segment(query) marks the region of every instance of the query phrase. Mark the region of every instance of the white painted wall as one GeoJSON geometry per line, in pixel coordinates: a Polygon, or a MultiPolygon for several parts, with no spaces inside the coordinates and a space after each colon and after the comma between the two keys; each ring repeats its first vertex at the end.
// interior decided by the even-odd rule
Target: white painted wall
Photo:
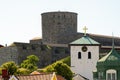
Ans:
{"type": "Polygon", "coordinates": [[[93,80],[93,75],[92,71],[95,70],[96,70],[96,64],[99,58],[99,46],[85,46],[89,49],[85,52],[82,52],[81,48],[83,47],[81,46],[70,46],[71,58],[71,69],[74,73],[79,74],[91,80],[93,80]],[[88,58],[88,52],[91,52],[91,57],[93,58],[89,59],[88,58]],[[81,52],[81,59],[78,59],[78,52],[81,52]]]}

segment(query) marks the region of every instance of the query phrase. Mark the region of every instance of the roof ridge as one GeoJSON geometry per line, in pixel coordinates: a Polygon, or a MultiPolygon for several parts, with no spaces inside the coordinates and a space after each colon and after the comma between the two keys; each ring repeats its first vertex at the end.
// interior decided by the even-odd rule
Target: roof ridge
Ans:
{"type": "Polygon", "coordinates": [[[94,44],[97,45],[95,44],[100,44],[100,43],[91,38],[87,36],[84,36],[70,43],[71,44],[84,44],[89,45],[94,44]]]}
{"type": "Polygon", "coordinates": [[[115,49],[116,48],[112,48],[110,52],[99,60],[97,61],[99,62],[103,62],[107,60],[109,59],[107,58],[113,59],[109,57],[111,56],[118,57],[118,59],[120,59],[120,55],[118,53],[115,49]]]}
{"type": "MultiPolygon", "coordinates": [[[[94,36],[98,36],[103,37],[112,38],[112,36],[106,35],[96,34],[88,33],[88,35],[94,36]]],[[[114,36],[114,38],[120,39],[120,37],[114,36]]]]}

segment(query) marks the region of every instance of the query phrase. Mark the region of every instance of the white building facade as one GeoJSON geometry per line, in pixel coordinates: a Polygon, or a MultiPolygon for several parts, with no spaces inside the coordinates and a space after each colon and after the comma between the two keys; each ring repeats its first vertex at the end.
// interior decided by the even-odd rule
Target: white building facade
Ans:
{"type": "Polygon", "coordinates": [[[79,74],[84,77],[90,80],[93,80],[93,70],[97,69],[96,68],[96,64],[99,59],[99,48],[100,44],[87,36],[83,36],[83,37],[71,43],[70,44],[70,50],[71,56],[70,54],[71,58],[71,69],[75,74],[79,74]]]}

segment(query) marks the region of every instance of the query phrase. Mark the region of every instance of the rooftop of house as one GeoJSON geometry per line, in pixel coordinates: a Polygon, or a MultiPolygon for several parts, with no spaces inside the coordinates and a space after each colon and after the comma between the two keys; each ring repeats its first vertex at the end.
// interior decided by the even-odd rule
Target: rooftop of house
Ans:
{"type": "Polygon", "coordinates": [[[73,80],[88,80],[88,79],[84,77],[79,74],[75,74],[73,78],[73,80]]]}
{"type": "MultiPolygon", "coordinates": [[[[39,73],[41,74],[36,74],[24,75],[20,75],[14,76],[19,80],[51,80],[51,79],[53,75],[53,73],[39,73]]],[[[55,76],[57,76],[57,80],[65,80],[65,78],[61,77],[63,76],[57,75],[55,76]]],[[[3,80],[2,75],[0,76],[0,80],[3,80]]]]}
{"type": "Polygon", "coordinates": [[[112,50],[105,56],[98,61],[97,65],[100,66],[107,66],[105,65],[109,66],[107,65],[112,66],[114,65],[115,66],[120,65],[120,56],[117,51],[116,51],[113,47],[112,50]]]}

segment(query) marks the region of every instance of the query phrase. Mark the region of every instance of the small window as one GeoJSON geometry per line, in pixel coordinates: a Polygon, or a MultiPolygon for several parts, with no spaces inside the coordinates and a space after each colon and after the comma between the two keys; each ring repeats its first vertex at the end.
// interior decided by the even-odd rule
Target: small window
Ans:
{"type": "Polygon", "coordinates": [[[54,49],[56,50],[54,51],[57,55],[58,54],[60,53],[58,49],[54,49]]]}
{"type": "Polygon", "coordinates": [[[78,52],[78,59],[81,59],[81,52],[78,52]]]}
{"type": "Polygon", "coordinates": [[[45,51],[45,46],[43,45],[39,46],[41,47],[41,51],[45,51]]]}
{"type": "Polygon", "coordinates": [[[35,46],[32,45],[32,50],[36,50],[35,46]]]}
{"type": "Polygon", "coordinates": [[[62,23],[59,22],[56,24],[60,25],[62,23]]]}
{"type": "Polygon", "coordinates": [[[91,59],[91,52],[88,52],[88,59],[91,59]]]}
{"type": "Polygon", "coordinates": [[[106,75],[106,80],[117,80],[117,75],[116,70],[110,69],[112,70],[107,70],[106,75]]]}
{"type": "Polygon", "coordinates": [[[58,18],[60,18],[60,15],[58,15],[58,18]]]}
{"type": "Polygon", "coordinates": [[[102,79],[104,75],[103,76],[103,72],[99,72],[98,75],[99,80],[101,80],[102,79]]]}
{"type": "Polygon", "coordinates": [[[23,44],[23,49],[26,50],[28,48],[24,45],[23,44]]]}
{"type": "Polygon", "coordinates": [[[56,15],[53,15],[53,19],[55,16],[56,15]]]}
{"type": "Polygon", "coordinates": [[[63,17],[65,18],[65,14],[63,17]]]}

